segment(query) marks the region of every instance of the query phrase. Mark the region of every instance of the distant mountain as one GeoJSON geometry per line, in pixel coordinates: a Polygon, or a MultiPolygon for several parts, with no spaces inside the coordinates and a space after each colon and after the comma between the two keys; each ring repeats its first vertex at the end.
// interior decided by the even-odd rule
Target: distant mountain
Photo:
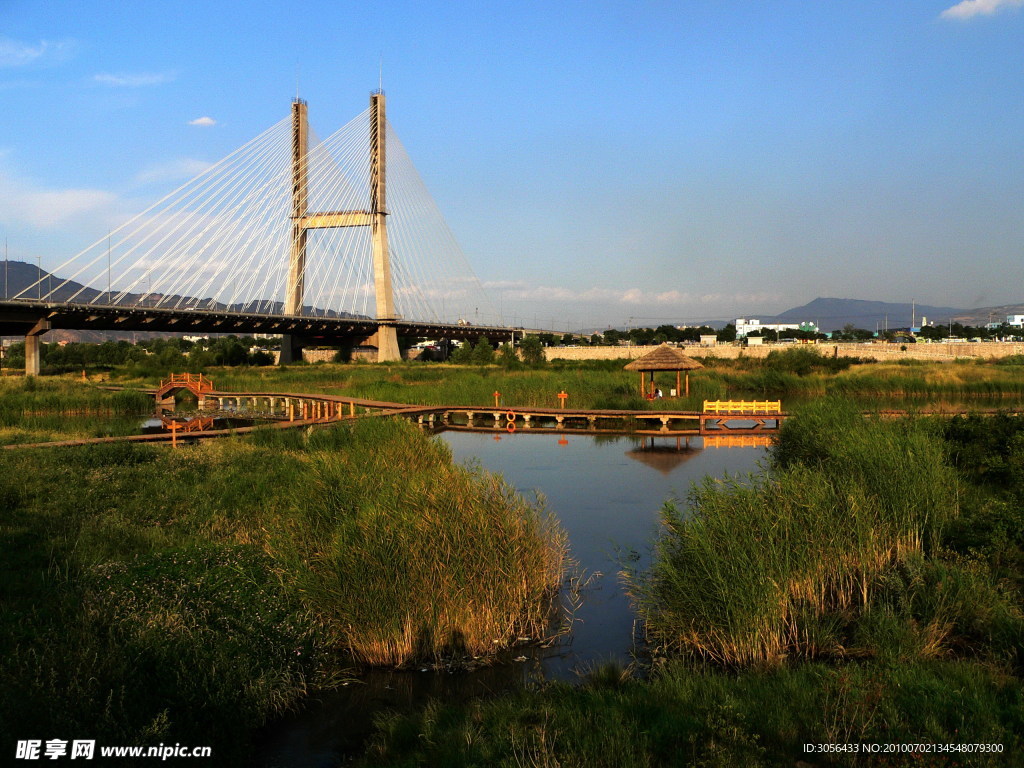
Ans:
{"type": "Polygon", "coordinates": [[[1008,315],[1024,315],[1024,303],[964,310],[951,316],[952,322],[958,322],[964,325],[975,326],[985,325],[990,322],[1000,323],[1005,321],[1008,315]]]}
{"type": "MultiPolygon", "coordinates": [[[[0,299],[14,298],[29,299],[42,298],[54,302],[72,301],[85,304],[95,300],[101,304],[107,303],[106,291],[96,290],[74,281],[63,284],[64,279],[40,269],[36,265],[18,261],[0,262],[0,299]]],[[[188,296],[128,293],[116,300],[118,306],[135,306],[141,302],[147,306],[159,305],[168,308],[197,306],[201,309],[264,314],[283,314],[283,302],[268,300],[228,305],[188,296]]],[[[131,333],[108,331],[88,331],[67,330],[49,332],[45,338],[48,342],[57,340],[94,342],[106,340],[124,340],[179,336],[183,334],[167,332],[141,332],[131,333]]],[[[364,315],[326,310],[311,306],[304,306],[302,314],[307,317],[319,317],[371,319],[364,315]]]]}
{"type": "Polygon", "coordinates": [[[850,299],[828,298],[817,298],[807,304],[770,317],[754,315],[764,323],[785,323],[814,322],[824,332],[842,329],[847,324],[870,330],[887,327],[892,328],[909,327],[912,323],[919,326],[924,317],[928,322],[944,323],[969,310],[910,303],[895,303],[850,299]]]}

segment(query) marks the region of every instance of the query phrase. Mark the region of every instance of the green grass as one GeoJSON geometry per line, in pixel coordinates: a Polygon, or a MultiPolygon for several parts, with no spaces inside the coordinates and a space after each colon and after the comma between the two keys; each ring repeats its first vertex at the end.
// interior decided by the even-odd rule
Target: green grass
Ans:
{"type": "MultiPolygon", "coordinates": [[[[316,392],[415,404],[492,405],[495,391],[502,393],[501,404],[510,407],[558,407],[557,393],[564,390],[569,394],[568,407],[612,409],[648,409],[669,407],[684,410],[700,410],[703,400],[769,398],[804,400],[832,394],[862,400],[870,408],[880,396],[897,400],[910,397],[993,398],[1003,401],[1024,395],[1024,370],[1022,366],[978,361],[879,363],[820,355],[815,349],[803,347],[773,352],[765,358],[722,359],[693,353],[706,367],[690,374],[690,397],[651,402],[639,395],[637,374],[622,370],[628,360],[556,361],[532,368],[406,362],[383,364],[325,364],[278,367],[209,368],[204,370],[224,390],[316,392]]],[[[160,376],[137,377],[127,368],[113,371],[114,380],[155,387],[160,376]]],[[[660,373],[657,383],[664,392],[676,386],[674,373],[660,373]]]]}
{"type": "Polygon", "coordinates": [[[871,766],[923,765],[936,766],[1011,766],[1023,745],[1024,701],[1018,680],[995,669],[962,662],[932,661],[888,666],[855,664],[839,667],[814,663],[735,675],[673,661],[664,665],[648,680],[635,680],[615,669],[600,669],[579,687],[560,683],[491,700],[455,705],[434,701],[415,715],[380,717],[377,734],[359,765],[418,766],[562,766],[566,768],[652,768],[656,766],[757,767],[799,765],[871,766]],[[1003,753],[984,755],[878,755],[873,758],[860,753],[805,754],[803,744],[894,743],[993,743],[1002,745],[1003,753]]]}
{"type": "Polygon", "coordinates": [[[217,743],[218,764],[242,763],[252,729],[302,702],[313,691],[329,687],[359,664],[468,663],[550,630],[549,598],[563,579],[564,537],[545,511],[526,504],[494,476],[454,466],[445,447],[404,422],[375,419],[312,433],[263,431],[251,438],[211,441],[179,450],[124,443],[0,453],[0,539],[3,555],[0,567],[0,687],[11,694],[0,699],[0,738],[8,743],[32,733],[84,733],[108,743],[217,743]]]}
{"type": "Polygon", "coordinates": [[[708,480],[693,490],[685,515],[670,503],[664,511],[665,532],[659,539],[653,571],[632,576],[633,592],[652,639],[670,652],[683,653],[728,666],[780,663],[789,658],[838,658],[892,655],[902,658],[935,658],[965,647],[981,647],[995,659],[1012,658],[1024,635],[1018,602],[991,575],[944,551],[943,540],[960,516],[961,481],[946,461],[946,449],[936,423],[918,420],[885,421],[865,419],[848,403],[826,400],[808,407],[785,425],[773,451],[772,471],[744,480],[708,480]]]}
{"type": "Polygon", "coordinates": [[[687,766],[864,765],[999,766],[1016,764],[1024,746],[1022,552],[1019,504],[1024,483],[1024,418],[883,421],[863,418],[850,403],[828,400],[807,407],[785,425],[767,470],[753,478],[708,480],[695,488],[685,509],[668,508],[651,570],[627,575],[653,642],[648,679],[636,679],[618,667],[599,668],[578,687],[554,683],[486,701],[455,705],[433,702],[416,714],[384,716],[360,765],[539,766],[687,766]],[[803,744],[999,744],[1003,752],[966,754],[804,753],[803,744]]]}
{"type": "Polygon", "coordinates": [[[134,390],[108,391],[84,384],[73,378],[33,378],[0,378],[0,444],[43,442],[65,439],[137,434],[142,415],[153,412],[154,405],[152,397],[134,390]]]}

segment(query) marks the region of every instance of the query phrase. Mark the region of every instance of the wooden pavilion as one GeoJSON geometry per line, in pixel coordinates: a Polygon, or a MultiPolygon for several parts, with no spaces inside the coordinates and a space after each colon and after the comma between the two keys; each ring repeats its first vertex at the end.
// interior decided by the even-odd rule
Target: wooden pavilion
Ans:
{"type": "Polygon", "coordinates": [[[640,371],[640,390],[642,396],[650,398],[654,396],[655,390],[655,373],[661,371],[674,371],[676,375],[676,386],[675,390],[677,398],[682,393],[689,396],[689,371],[702,368],[702,364],[684,354],[676,348],[663,344],[654,350],[624,366],[624,370],[640,371]],[[685,371],[685,390],[681,385],[681,376],[685,371]],[[649,384],[645,376],[649,371],[650,379],[649,384]]]}

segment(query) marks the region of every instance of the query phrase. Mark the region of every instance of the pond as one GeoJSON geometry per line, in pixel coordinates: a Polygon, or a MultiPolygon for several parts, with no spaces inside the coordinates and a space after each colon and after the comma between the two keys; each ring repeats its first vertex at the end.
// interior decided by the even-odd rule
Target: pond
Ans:
{"type": "Polygon", "coordinates": [[[580,572],[589,579],[573,615],[571,632],[550,648],[530,647],[515,649],[493,666],[469,672],[370,671],[358,681],[309,705],[304,711],[267,727],[261,739],[261,766],[336,766],[343,754],[357,750],[371,731],[373,714],[385,709],[402,709],[420,706],[430,697],[453,701],[494,694],[535,681],[550,679],[571,680],[593,665],[609,661],[630,664],[635,647],[633,612],[618,575],[624,558],[633,552],[643,567],[650,562],[650,549],[658,528],[660,506],[670,497],[685,498],[691,484],[706,476],[755,472],[765,455],[764,438],[746,438],[747,447],[714,447],[724,441],[691,437],[596,436],[581,434],[537,434],[497,432],[443,432],[437,438],[448,444],[457,463],[478,462],[483,468],[498,473],[529,499],[539,492],[568,534],[571,554],[580,572]]]}

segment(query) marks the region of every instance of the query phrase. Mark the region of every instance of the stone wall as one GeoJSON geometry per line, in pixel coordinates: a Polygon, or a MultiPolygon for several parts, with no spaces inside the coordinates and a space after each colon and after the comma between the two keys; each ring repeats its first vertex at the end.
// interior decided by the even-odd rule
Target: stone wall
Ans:
{"type": "MultiPolygon", "coordinates": [[[[974,343],[919,343],[905,345],[898,343],[822,343],[807,345],[823,355],[868,358],[880,361],[896,361],[902,359],[917,359],[937,361],[949,361],[966,358],[995,358],[1024,354],[1024,343],[1004,343],[996,342],[974,343]]],[[[583,360],[634,359],[654,350],[656,346],[628,346],[602,347],[550,347],[545,349],[547,360],[583,360]]],[[[697,358],[711,356],[720,358],[763,357],[774,351],[806,345],[776,344],[750,347],[729,343],[720,343],[713,346],[686,345],[680,348],[685,354],[697,358]]]]}
{"type": "MultiPolygon", "coordinates": [[[[337,349],[304,348],[302,352],[303,360],[308,363],[316,363],[331,362],[337,353],[337,349]]],[[[377,356],[377,348],[363,347],[357,347],[352,350],[352,360],[366,362],[376,362],[377,356]]],[[[403,351],[403,359],[418,359],[421,355],[423,350],[415,349],[411,349],[403,351]]],[[[273,353],[275,365],[279,361],[280,352],[275,350],[273,353]]]]}
{"type": "MultiPolygon", "coordinates": [[[[822,355],[866,358],[889,362],[905,359],[941,361],[969,358],[997,358],[1013,355],[1024,355],[1024,343],[985,342],[981,343],[919,343],[905,345],[898,343],[820,343],[808,345],[822,355]]],[[[589,360],[634,359],[653,351],[657,346],[583,346],[577,347],[549,347],[544,350],[548,360],[589,360]]],[[[764,357],[772,351],[804,346],[797,344],[768,344],[750,347],[740,344],[720,343],[713,346],[687,345],[679,348],[687,355],[698,358],[711,356],[729,359],[740,357],[764,357]]],[[[332,361],[337,349],[303,349],[303,360],[312,363],[332,361]]],[[[371,348],[358,348],[353,351],[353,359],[375,362],[376,350],[371,348]]],[[[405,359],[415,359],[422,351],[409,349],[404,354],[405,359]]],[[[275,364],[279,353],[275,352],[275,364]]]]}

